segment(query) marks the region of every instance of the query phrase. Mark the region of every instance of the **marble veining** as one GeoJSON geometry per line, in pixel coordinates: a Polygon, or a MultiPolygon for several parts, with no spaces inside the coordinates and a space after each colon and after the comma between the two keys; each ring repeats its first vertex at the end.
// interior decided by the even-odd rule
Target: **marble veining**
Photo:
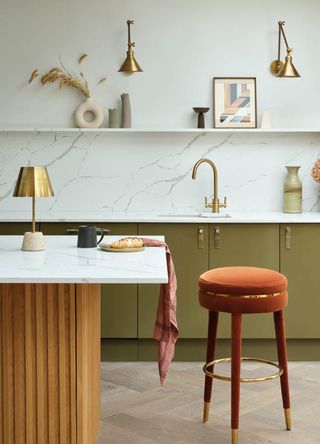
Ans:
{"type": "MultiPolygon", "coordinates": [[[[0,283],[103,283],[167,283],[167,270],[165,252],[164,247],[148,247],[143,251],[135,253],[112,253],[103,251],[98,248],[76,248],[77,236],[45,236],[46,250],[35,252],[21,251],[22,236],[0,236],[0,283]]],[[[106,236],[104,242],[109,243],[119,239],[119,236],[106,236]]],[[[164,240],[163,236],[151,236],[159,240],[164,240]]]]}
{"type": "Polygon", "coordinates": [[[285,165],[301,165],[300,175],[303,185],[303,211],[318,212],[320,207],[320,185],[315,183],[310,176],[310,169],[320,153],[320,134],[314,133],[203,133],[199,134],[185,133],[145,133],[65,132],[46,132],[0,131],[0,214],[9,214],[19,211],[28,212],[31,204],[29,199],[12,198],[12,191],[21,165],[44,165],[48,167],[56,197],[37,200],[38,211],[47,215],[66,212],[83,212],[110,216],[120,213],[144,212],[155,213],[174,211],[203,211],[204,197],[211,198],[213,189],[212,172],[206,165],[201,165],[196,182],[191,179],[192,166],[200,157],[208,157],[216,163],[219,173],[219,197],[228,196],[228,212],[282,211],[283,183],[286,174],[285,165]]]}

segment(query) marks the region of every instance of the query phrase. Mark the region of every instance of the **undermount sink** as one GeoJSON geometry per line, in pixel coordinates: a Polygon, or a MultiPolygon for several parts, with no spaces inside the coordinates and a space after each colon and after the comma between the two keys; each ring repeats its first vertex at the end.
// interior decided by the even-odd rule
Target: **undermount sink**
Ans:
{"type": "Polygon", "coordinates": [[[201,212],[168,212],[166,213],[161,213],[157,215],[160,217],[178,217],[185,218],[189,217],[214,219],[219,218],[231,218],[230,214],[224,213],[201,212]]]}

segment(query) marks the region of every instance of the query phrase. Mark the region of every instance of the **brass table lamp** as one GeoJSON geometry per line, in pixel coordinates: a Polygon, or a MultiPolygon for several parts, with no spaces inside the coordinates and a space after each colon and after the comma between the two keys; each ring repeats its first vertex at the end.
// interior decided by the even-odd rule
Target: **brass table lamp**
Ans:
{"type": "Polygon", "coordinates": [[[125,72],[129,73],[140,72],[144,71],[142,69],[136,60],[132,48],[135,47],[135,43],[131,42],[131,38],[130,27],[135,22],[132,20],[127,20],[128,32],[128,49],[126,58],[119,70],[119,72],[125,72]]]}
{"type": "Polygon", "coordinates": [[[24,234],[22,246],[22,250],[31,251],[36,251],[45,250],[44,240],[42,232],[37,232],[35,229],[35,197],[50,197],[54,196],[53,191],[46,167],[21,167],[16,185],[13,193],[13,197],[32,197],[32,231],[24,234]]]}
{"type": "Polygon", "coordinates": [[[279,28],[278,39],[278,59],[272,62],[270,68],[272,74],[278,77],[295,78],[300,76],[300,75],[294,66],[292,62],[292,48],[289,47],[284,31],[285,21],[279,21],[278,24],[279,28]],[[280,60],[281,52],[281,34],[283,38],[286,45],[287,55],[284,63],[280,60]]]}

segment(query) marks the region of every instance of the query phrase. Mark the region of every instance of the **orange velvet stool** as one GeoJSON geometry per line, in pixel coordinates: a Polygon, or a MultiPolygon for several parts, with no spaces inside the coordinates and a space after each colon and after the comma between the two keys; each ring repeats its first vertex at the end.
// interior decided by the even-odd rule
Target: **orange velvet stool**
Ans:
{"type": "Polygon", "coordinates": [[[212,378],[231,381],[231,416],[232,444],[237,444],[238,440],[240,396],[240,382],[251,382],[271,379],[280,376],[283,405],[287,429],[291,430],[290,406],[285,329],[284,310],[288,302],[287,285],[287,280],[285,276],[273,270],[253,267],[226,267],[210,270],[201,275],[199,281],[199,299],[200,305],[209,310],[208,340],[206,364],[204,368],[205,373],[204,404],[203,420],[205,423],[208,419],[212,388],[212,378]],[[242,314],[249,313],[273,313],[277,344],[277,348],[279,365],[269,361],[250,358],[241,358],[242,340],[242,314]],[[222,360],[214,361],[219,312],[226,312],[231,314],[231,359],[224,360],[231,360],[231,378],[224,376],[218,375],[213,372],[214,364],[222,360]],[[265,378],[250,378],[244,379],[240,378],[241,360],[258,361],[270,364],[278,368],[278,372],[265,378]]]}

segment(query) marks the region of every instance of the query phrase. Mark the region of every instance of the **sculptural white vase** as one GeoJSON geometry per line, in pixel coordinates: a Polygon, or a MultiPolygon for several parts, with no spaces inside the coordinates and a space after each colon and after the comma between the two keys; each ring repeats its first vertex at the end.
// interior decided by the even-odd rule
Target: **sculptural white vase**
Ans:
{"type": "Polygon", "coordinates": [[[263,112],[261,124],[261,128],[264,129],[271,129],[272,127],[271,112],[267,110],[264,110],[263,112]]]}
{"type": "Polygon", "coordinates": [[[101,126],[104,117],[102,108],[97,104],[89,97],[84,101],[76,108],[74,113],[75,123],[77,127],[82,128],[98,128],[101,126]]]}

